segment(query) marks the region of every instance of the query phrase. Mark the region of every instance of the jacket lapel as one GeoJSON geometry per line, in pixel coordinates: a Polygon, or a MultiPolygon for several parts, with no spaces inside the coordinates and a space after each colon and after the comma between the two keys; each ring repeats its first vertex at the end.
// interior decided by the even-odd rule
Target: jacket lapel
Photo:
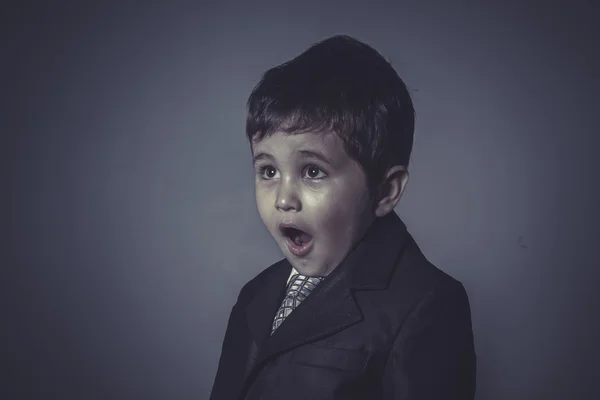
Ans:
{"type": "Polygon", "coordinates": [[[286,281],[291,271],[291,264],[285,259],[274,265],[270,274],[266,276],[265,281],[260,284],[260,288],[255,294],[253,298],[248,304],[246,308],[246,313],[247,323],[253,339],[260,347],[269,337],[273,319],[285,294],[286,281]]]}
{"type": "Polygon", "coordinates": [[[346,269],[340,269],[336,268],[286,319],[265,344],[264,350],[260,357],[259,362],[272,355],[331,334],[362,320],[363,317],[355,302],[351,292],[346,269]]]}

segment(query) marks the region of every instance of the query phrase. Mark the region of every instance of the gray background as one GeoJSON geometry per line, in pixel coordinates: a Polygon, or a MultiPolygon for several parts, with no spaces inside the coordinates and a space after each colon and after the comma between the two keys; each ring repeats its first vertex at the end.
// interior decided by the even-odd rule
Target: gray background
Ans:
{"type": "Polygon", "coordinates": [[[132,399],[207,399],[216,369],[227,317],[242,284],[282,256],[255,212],[250,151],[244,135],[245,101],[262,73],[329,35],[346,32],[374,46],[390,60],[412,91],[417,111],[417,128],[408,189],[397,210],[429,260],[464,283],[470,295],[478,361],[478,399],[588,399],[600,397],[598,298],[599,239],[596,155],[598,151],[598,16],[591,2],[487,2],[406,1],[393,3],[306,2],[243,3],[125,6],[96,4],[15,6],[2,12],[2,141],[4,181],[2,199],[3,243],[1,348],[4,368],[0,388],[7,398],[132,399]]]}

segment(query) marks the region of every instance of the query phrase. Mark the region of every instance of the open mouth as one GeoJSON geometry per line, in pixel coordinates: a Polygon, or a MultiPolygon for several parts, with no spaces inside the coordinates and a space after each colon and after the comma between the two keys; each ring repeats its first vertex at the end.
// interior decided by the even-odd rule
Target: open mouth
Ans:
{"type": "Polygon", "coordinates": [[[283,234],[292,241],[295,245],[300,246],[306,244],[312,240],[312,236],[305,232],[299,229],[291,227],[286,227],[282,229],[283,234]]]}
{"type": "Polygon", "coordinates": [[[289,249],[293,254],[297,256],[301,256],[305,255],[309,252],[312,247],[313,239],[311,235],[295,227],[289,226],[282,226],[280,229],[286,240],[289,249]]]}

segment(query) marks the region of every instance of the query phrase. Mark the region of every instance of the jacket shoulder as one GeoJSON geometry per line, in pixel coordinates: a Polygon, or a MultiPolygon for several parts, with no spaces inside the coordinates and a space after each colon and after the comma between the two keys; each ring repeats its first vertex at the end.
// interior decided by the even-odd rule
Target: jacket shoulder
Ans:
{"type": "Polygon", "coordinates": [[[397,267],[391,282],[391,286],[399,286],[404,287],[409,286],[415,297],[420,298],[433,291],[447,289],[464,289],[462,283],[446,272],[440,269],[426,258],[411,235],[402,255],[398,261],[397,267]]]}

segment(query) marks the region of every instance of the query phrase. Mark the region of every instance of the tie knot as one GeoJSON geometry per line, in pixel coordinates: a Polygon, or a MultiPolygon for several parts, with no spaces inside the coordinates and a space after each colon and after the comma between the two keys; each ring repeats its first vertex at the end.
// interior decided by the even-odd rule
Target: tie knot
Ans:
{"type": "Polygon", "coordinates": [[[304,300],[316,287],[320,283],[324,280],[324,277],[311,277],[299,274],[294,274],[290,280],[287,288],[286,297],[292,297],[296,298],[300,301],[304,300]]]}

